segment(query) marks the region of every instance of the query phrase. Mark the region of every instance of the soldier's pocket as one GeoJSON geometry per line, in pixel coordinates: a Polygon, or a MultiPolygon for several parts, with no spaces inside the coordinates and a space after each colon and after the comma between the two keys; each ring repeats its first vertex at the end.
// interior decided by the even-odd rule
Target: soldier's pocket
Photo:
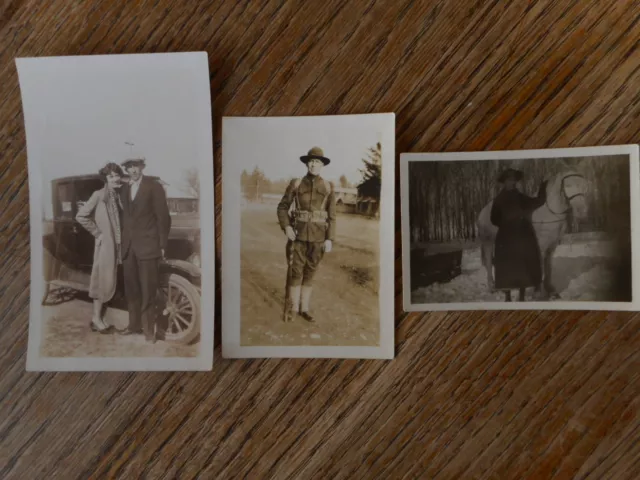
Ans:
{"type": "Polygon", "coordinates": [[[306,222],[298,221],[296,221],[295,225],[295,229],[297,237],[299,238],[302,231],[303,232],[304,231],[306,224],[306,222]]]}

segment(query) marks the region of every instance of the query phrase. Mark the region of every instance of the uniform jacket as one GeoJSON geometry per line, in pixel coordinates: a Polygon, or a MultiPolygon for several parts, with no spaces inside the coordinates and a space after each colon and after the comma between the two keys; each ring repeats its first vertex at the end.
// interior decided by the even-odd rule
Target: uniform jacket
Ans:
{"type": "Polygon", "coordinates": [[[89,290],[90,297],[105,302],[109,301],[114,295],[116,288],[116,277],[118,261],[114,228],[108,213],[107,203],[108,193],[106,188],[95,191],[87,202],[79,208],[76,219],[80,224],[96,238],[94,250],[94,255],[89,290]]]}
{"type": "Polygon", "coordinates": [[[326,240],[334,240],[336,224],[336,201],[333,185],[319,176],[307,175],[300,180],[294,179],[288,186],[277,208],[278,221],[283,230],[288,226],[292,226],[296,232],[298,240],[310,242],[322,242],[326,240]],[[326,211],[326,220],[321,222],[301,221],[290,217],[289,212],[295,200],[299,211],[314,212],[326,211]]]}
{"type": "Polygon", "coordinates": [[[131,248],[135,253],[136,257],[142,260],[161,257],[161,249],[166,249],[171,225],[171,218],[169,213],[165,191],[161,184],[150,178],[143,176],[134,200],[132,201],[130,195],[130,185],[123,185],[120,190],[123,209],[122,236],[122,258],[126,258],[131,248]]]}

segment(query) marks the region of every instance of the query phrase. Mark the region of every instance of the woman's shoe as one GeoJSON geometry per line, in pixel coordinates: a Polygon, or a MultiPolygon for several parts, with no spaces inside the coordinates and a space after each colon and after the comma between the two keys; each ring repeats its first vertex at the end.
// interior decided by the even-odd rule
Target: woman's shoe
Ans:
{"type": "Polygon", "coordinates": [[[110,325],[106,327],[101,329],[95,325],[94,321],[90,321],[90,327],[91,331],[96,332],[103,334],[111,333],[113,326],[110,325]]]}

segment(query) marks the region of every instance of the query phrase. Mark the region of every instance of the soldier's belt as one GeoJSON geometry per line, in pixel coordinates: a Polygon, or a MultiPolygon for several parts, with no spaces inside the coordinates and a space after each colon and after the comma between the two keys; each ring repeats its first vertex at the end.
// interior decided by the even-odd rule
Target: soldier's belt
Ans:
{"type": "Polygon", "coordinates": [[[327,221],[328,216],[326,211],[299,211],[296,215],[296,220],[300,222],[323,223],[327,221]]]}

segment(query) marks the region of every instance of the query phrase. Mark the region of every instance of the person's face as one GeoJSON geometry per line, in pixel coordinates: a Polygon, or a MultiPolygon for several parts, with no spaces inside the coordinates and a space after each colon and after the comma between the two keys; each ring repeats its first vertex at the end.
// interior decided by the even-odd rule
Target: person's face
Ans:
{"type": "Polygon", "coordinates": [[[116,189],[120,187],[122,183],[121,182],[121,177],[119,173],[115,172],[109,172],[106,178],[108,187],[112,189],[116,189]]]}
{"type": "Polygon", "coordinates": [[[319,175],[321,171],[324,166],[324,164],[321,160],[317,159],[312,159],[307,162],[307,166],[308,170],[311,175],[319,175]]]}
{"type": "Polygon", "coordinates": [[[505,181],[504,183],[505,189],[510,190],[512,190],[516,188],[518,182],[517,182],[515,178],[511,177],[508,177],[505,181]]]}
{"type": "Polygon", "coordinates": [[[142,167],[139,165],[131,165],[127,167],[127,171],[133,181],[136,181],[140,179],[142,172],[142,167]]]}

